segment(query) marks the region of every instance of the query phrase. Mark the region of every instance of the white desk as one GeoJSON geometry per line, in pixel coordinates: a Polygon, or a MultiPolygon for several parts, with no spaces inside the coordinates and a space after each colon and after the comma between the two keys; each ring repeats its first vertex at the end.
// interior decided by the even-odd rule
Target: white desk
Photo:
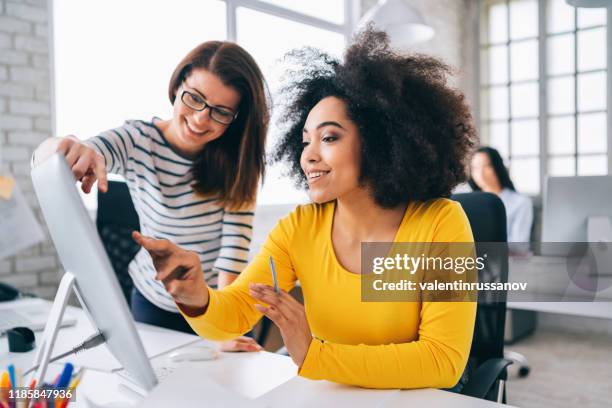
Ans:
{"type": "MultiPolygon", "coordinates": [[[[509,281],[517,282],[524,281],[530,282],[530,286],[537,288],[536,292],[546,293],[550,291],[557,294],[562,293],[577,293],[581,290],[573,284],[565,268],[565,258],[558,257],[530,255],[526,257],[509,257],[509,281]]],[[[508,308],[590,317],[612,319],[612,285],[597,295],[597,301],[536,302],[516,301],[508,301],[508,308]]],[[[589,297],[582,297],[583,300],[589,297]]]]}
{"type": "MultiPolygon", "coordinates": [[[[369,407],[390,407],[430,405],[438,407],[454,407],[486,408],[505,406],[436,389],[410,390],[372,390],[341,385],[325,381],[312,381],[296,376],[297,369],[289,357],[266,352],[254,353],[224,353],[216,360],[197,363],[198,376],[184,379],[185,388],[197,389],[203,378],[207,378],[229,390],[269,407],[286,407],[289,403],[293,407],[335,407],[348,406],[352,408],[369,407]]],[[[89,401],[103,407],[112,404],[135,404],[141,400],[138,396],[124,387],[116,374],[99,369],[88,369],[77,391],[75,407],[90,407],[89,401]]],[[[156,328],[152,331],[150,326],[137,325],[148,355],[153,356],[153,364],[158,359],[166,359],[167,352],[159,354],[160,344],[153,336],[164,336],[177,344],[191,344],[204,341],[196,337],[156,328]]],[[[87,319],[81,311],[73,308],[79,317],[77,326],[60,329],[55,350],[67,349],[79,342],[74,339],[83,339],[93,332],[87,319]]],[[[35,353],[9,353],[6,335],[0,338],[0,367],[5,367],[9,362],[24,369],[30,366],[35,353]]],[[[70,359],[77,367],[80,362],[91,362],[95,359],[115,360],[103,347],[95,351],[94,357],[86,355],[70,359]]],[[[177,392],[175,401],[182,406],[201,406],[203,402],[191,400],[182,403],[177,392]]],[[[55,364],[49,368],[49,376],[53,377],[62,366],[55,364]]],[[[178,368],[175,375],[181,375],[178,368]]]]}
{"type": "Polygon", "coordinates": [[[335,408],[339,407],[362,408],[376,407],[383,408],[418,407],[453,408],[480,408],[509,407],[509,406],[436,389],[396,390],[374,390],[347,386],[326,381],[311,381],[298,376],[257,399],[270,407],[285,407],[289,405],[293,408],[335,408]]]}
{"type": "MultiPolygon", "coordinates": [[[[297,369],[289,357],[266,352],[259,353],[222,353],[219,359],[200,363],[203,374],[230,390],[238,392],[250,398],[258,397],[291,378],[295,377],[297,369]]],[[[126,403],[134,403],[140,399],[138,395],[125,388],[118,376],[111,372],[121,367],[104,345],[65,359],[74,363],[75,367],[83,366],[95,368],[86,370],[82,381],[77,390],[76,407],[87,406],[85,397],[98,405],[103,405],[115,402],[126,403]]],[[[147,353],[154,363],[159,359],[168,365],[165,355],[178,347],[206,341],[196,336],[137,323],[137,327],[147,353]]],[[[76,326],[61,328],[56,341],[53,356],[77,345],[94,332],[86,315],[79,309],[70,306],[69,311],[78,317],[76,326]]],[[[30,367],[35,354],[35,350],[25,353],[9,353],[7,336],[1,336],[0,341],[0,370],[10,363],[23,370],[30,367]]],[[[52,380],[64,365],[58,362],[50,365],[47,377],[52,380]]],[[[37,341],[43,332],[36,332],[37,341]]]]}

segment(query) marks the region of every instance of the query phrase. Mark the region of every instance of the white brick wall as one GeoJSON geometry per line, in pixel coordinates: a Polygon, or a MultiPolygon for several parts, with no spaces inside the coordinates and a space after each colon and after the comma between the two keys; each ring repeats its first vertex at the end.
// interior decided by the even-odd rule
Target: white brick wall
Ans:
{"type": "MultiPolygon", "coordinates": [[[[47,49],[47,39],[45,38],[32,37],[27,35],[16,35],[14,38],[14,45],[15,49],[19,50],[35,52],[40,53],[45,53],[47,49]]],[[[48,29],[44,25],[44,30],[36,29],[36,35],[44,35],[48,29]]]]}
{"type": "Polygon", "coordinates": [[[0,32],[2,32],[28,34],[31,32],[32,28],[30,23],[6,16],[0,16],[0,32]]]}
{"type": "Polygon", "coordinates": [[[11,38],[8,34],[0,32],[0,47],[5,48],[9,48],[11,44],[11,38]]]}
{"type": "Polygon", "coordinates": [[[9,70],[10,74],[10,79],[14,82],[21,83],[40,84],[45,83],[49,81],[49,74],[48,69],[39,69],[28,67],[15,66],[11,66],[9,70]]]}
{"type": "Polygon", "coordinates": [[[49,117],[36,117],[34,121],[34,129],[38,131],[45,131],[45,132],[51,129],[51,122],[49,117]]]}
{"type": "Polygon", "coordinates": [[[12,260],[3,260],[1,261],[0,262],[0,275],[5,275],[11,273],[13,270],[12,260]]]}
{"type": "Polygon", "coordinates": [[[38,284],[38,277],[36,273],[17,273],[8,275],[2,277],[2,281],[7,284],[12,285],[19,288],[27,291],[31,288],[35,288],[38,284]]]}
{"type": "Polygon", "coordinates": [[[39,280],[42,285],[58,285],[61,278],[61,275],[62,271],[60,270],[54,270],[52,271],[44,272],[40,274],[39,275],[39,280]]]}
{"type": "MultiPolygon", "coordinates": [[[[34,148],[47,137],[51,136],[51,110],[49,94],[50,79],[47,0],[0,0],[0,172],[10,172],[16,179],[25,196],[40,222],[44,225],[31,183],[29,161],[34,148]]],[[[56,292],[61,270],[53,244],[48,238],[45,242],[24,250],[12,257],[0,260],[0,281],[17,286],[27,292],[35,293],[47,298],[52,298],[56,292]]]]}
{"type": "MultiPolygon", "coordinates": [[[[34,96],[34,86],[30,84],[25,84],[10,82],[0,82],[0,96],[3,96],[19,98],[30,98],[34,96]]],[[[0,60],[0,64],[4,63],[11,64],[22,64],[21,60],[19,58],[19,62],[4,62],[0,60]]],[[[23,61],[24,64],[27,63],[27,53],[21,53],[26,57],[23,61]]],[[[4,55],[4,50],[0,55],[4,55]]]]}
{"type": "MultiPolygon", "coordinates": [[[[25,116],[7,114],[3,114],[0,120],[0,130],[27,130],[32,129],[33,123],[33,118],[23,115],[25,116]]],[[[9,98],[9,102],[12,100],[9,98]]]]}
{"type": "Polygon", "coordinates": [[[50,112],[50,107],[48,102],[39,102],[32,100],[22,100],[14,99],[10,101],[9,112],[14,114],[35,115],[41,115],[48,116],[50,112]]]}
{"type": "MultiPolygon", "coordinates": [[[[35,147],[39,145],[44,139],[48,137],[47,133],[35,131],[8,131],[8,143],[12,145],[25,146],[30,146],[35,147]]],[[[29,163],[27,163],[29,167],[29,163]]]]}
{"type": "Polygon", "coordinates": [[[2,154],[4,160],[10,163],[15,163],[26,162],[31,156],[31,149],[24,147],[18,146],[14,146],[7,144],[7,146],[3,147],[2,154]]]}
{"type": "Polygon", "coordinates": [[[39,248],[30,249],[33,253],[28,254],[20,259],[16,259],[16,270],[19,272],[34,272],[46,269],[50,269],[56,267],[56,259],[54,256],[50,255],[43,256],[39,254],[39,248]]]}
{"type": "Polygon", "coordinates": [[[7,50],[3,50],[0,54],[0,64],[26,64],[28,59],[27,53],[19,51],[7,50]]]}
{"type": "Polygon", "coordinates": [[[46,23],[48,17],[47,13],[46,2],[39,2],[39,4],[33,5],[29,5],[24,1],[8,1],[5,6],[6,14],[9,16],[15,17],[22,20],[27,21],[46,23]]]}

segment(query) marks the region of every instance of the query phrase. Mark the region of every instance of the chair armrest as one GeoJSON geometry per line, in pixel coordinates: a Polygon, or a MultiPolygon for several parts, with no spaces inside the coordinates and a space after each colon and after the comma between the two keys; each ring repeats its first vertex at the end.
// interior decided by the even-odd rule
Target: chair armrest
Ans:
{"type": "Polygon", "coordinates": [[[506,380],[506,368],[513,363],[511,360],[500,358],[493,358],[486,361],[477,368],[472,374],[462,391],[462,394],[482,399],[485,398],[498,379],[506,380]]]}

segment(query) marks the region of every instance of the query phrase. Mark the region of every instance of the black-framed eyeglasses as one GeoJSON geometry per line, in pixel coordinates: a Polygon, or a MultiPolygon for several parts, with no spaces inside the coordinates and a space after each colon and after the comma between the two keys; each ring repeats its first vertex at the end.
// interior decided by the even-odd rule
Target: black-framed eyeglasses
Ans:
{"type": "Polygon", "coordinates": [[[208,108],[209,110],[209,115],[211,119],[221,124],[230,125],[237,116],[237,113],[225,108],[210,105],[200,96],[183,89],[181,96],[181,101],[188,107],[196,111],[203,111],[208,108]]]}

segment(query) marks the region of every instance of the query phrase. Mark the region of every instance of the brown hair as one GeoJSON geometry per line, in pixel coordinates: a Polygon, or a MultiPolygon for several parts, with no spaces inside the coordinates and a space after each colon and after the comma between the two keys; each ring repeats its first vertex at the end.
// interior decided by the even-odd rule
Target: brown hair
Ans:
{"type": "Polygon", "coordinates": [[[173,105],[178,89],[194,68],[202,68],[219,77],[224,84],[237,90],[241,96],[237,118],[230,124],[221,137],[208,143],[196,159],[193,168],[196,183],[192,186],[196,192],[208,196],[217,195],[221,204],[232,209],[237,209],[255,203],[260,178],[265,176],[265,143],[269,120],[268,99],[263,75],[251,55],[237,44],[223,41],[210,41],[201,44],[188,53],[174,70],[169,85],[169,99],[173,105]]]}

